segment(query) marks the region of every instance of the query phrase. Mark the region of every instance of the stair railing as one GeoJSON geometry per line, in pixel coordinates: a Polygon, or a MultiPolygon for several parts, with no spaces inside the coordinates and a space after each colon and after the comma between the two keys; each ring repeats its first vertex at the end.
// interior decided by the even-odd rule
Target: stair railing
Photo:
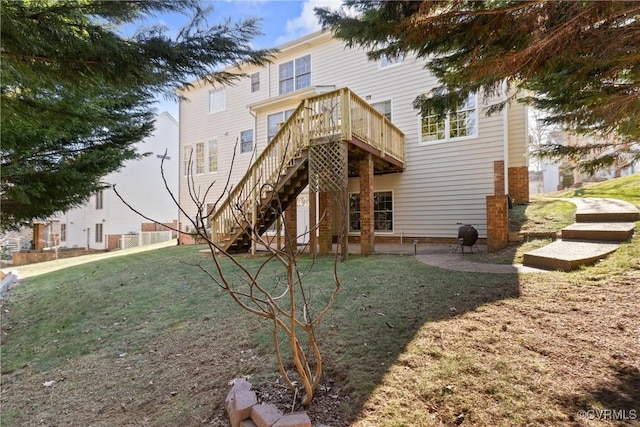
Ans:
{"type": "Polygon", "coordinates": [[[244,220],[251,222],[256,220],[257,214],[256,208],[263,198],[268,196],[267,191],[277,185],[281,176],[286,174],[288,165],[304,150],[308,149],[310,140],[321,138],[334,138],[338,137],[342,140],[350,140],[355,137],[377,148],[381,153],[393,156],[399,160],[404,161],[404,134],[380,113],[348,89],[343,88],[304,99],[275,135],[238,183],[230,189],[226,199],[215,211],[210,219],[212,226],[212,240],[220,244],[225,238],[234,234],[237,228],[242,226],[244,220]]]}

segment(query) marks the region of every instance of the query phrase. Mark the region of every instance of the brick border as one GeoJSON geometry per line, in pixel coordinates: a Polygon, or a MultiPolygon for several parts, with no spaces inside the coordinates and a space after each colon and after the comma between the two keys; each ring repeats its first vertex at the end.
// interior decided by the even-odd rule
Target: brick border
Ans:
{"type": "Polygon", "coordinates": [[[252,384],[242,378],[238,378],[234,380],[232,387],[225,400],[225,405],[230,422],[232,427],[312,427],[310,419],[306,412],[297,412],[284,414],[272,404],[258,403],[256,394],[252,389],[252,384]]]}

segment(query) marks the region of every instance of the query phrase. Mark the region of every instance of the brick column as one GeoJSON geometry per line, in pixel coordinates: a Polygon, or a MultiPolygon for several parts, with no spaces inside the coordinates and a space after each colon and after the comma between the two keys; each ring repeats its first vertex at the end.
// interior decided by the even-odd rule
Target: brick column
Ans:
{"type": "Polygon", "coordinates": [[[506,195],[486,196],[487,231],[487,248],[488,252],[495,252],[508,246],[508,203],[506,195]]]}
{"type": "Polygon", "coordinates": [[[505,190],[504,161],[494,161],[494,195],[505,195],[505,190]]]}
{"type": "Polygon", "coordinates": [[[289,253],[295,253],[297,249],[297,200],[293,200],[290,205],[286,208],[285,213],[284,223],[285,233],[285,250],[289,253]]]}
{"type": "Polygon", "coordinates": [[[527,166],[522,166],[518,167],[512,167],[508,168],[508,177],[509,193],[514,203],[525,203],[529,202],[529,172],[527,166]]]}
{"type": "Polygon", "coordinates": [[[359,166],[360,186],[360,236],[361,254],[366,255],[371,254],[374,250],[375,235],[374,230],[374,172],[372,155],[370,153],[360,160],[359,166]]]}
{"type": "Polygon", "coordinates": [[[319,213],[320,217],[319,230],[319,254],[324,255],[331,253],[332,247],[332,231],[333,209],[333,202],[331,193],[327,192],[319,192],[319,213]]]}

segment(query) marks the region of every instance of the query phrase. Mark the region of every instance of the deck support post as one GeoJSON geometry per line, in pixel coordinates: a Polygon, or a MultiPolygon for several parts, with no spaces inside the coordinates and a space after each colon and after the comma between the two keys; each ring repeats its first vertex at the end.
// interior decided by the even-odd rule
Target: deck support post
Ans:
{"type": "Polygon", "coordinates": [[[375,235],[374,228],[374,170],[372,154],[368,153],[359,161],[360,201],[360,243],[362,255],[370,255],[374,250],[375,235]]]}
{"type": "Polygon", "coordinates": [[[315,258],[317,254],[317,212],[317,193],[310,190],[309,191],[309,251],[313,258],[315,258]]]}

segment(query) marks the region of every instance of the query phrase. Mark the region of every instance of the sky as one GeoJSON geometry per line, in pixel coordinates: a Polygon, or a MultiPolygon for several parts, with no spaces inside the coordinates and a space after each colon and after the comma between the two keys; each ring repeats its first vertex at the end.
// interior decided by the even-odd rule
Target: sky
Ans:
{"type": "MultiPolygon", "coordinates": [[[[320,25],[314,14],[313,7],[329,7],[336,10],[340,5],[342,0],[206,0],[204,3],[213,7],[208,20],[213,25],[229,18],[233,21],[249,18],[261,18],[261,27],[263,35],[253,40],[253,47],[257,49],[277,47],[288,42],[320,30],[320,25]]],[[[155,17],[144,23],[146,25],[162,24],[166,26],[172,31],[177,31],[188,21],[188,17],[173,14],[155,17]]],[[[178,119],[178,102],[165,100],[160,97],[156,107],[159,113],[167,110],[174,118],[178,119]]]]}

